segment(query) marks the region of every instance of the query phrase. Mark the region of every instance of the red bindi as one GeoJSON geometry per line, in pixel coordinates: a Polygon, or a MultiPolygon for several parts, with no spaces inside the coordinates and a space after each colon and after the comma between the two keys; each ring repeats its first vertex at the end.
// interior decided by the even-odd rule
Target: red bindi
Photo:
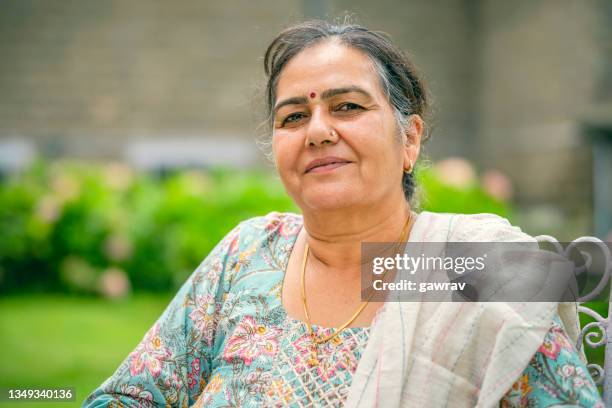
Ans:
{"type": "Polygon", "coordinates": [[[310,94],[310,98],[315,98],[316,94],[315,92],[311,92],[310,94]]]}

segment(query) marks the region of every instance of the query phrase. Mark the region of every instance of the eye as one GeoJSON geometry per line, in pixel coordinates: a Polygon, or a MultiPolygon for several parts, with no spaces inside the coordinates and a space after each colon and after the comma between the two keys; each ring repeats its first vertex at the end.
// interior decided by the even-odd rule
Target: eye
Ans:
{"type": "Polygon", "coordinates": [[[361,106],[354,103],[347,102],[340,105],[339,106],[336,110],[346,112],[354,110],[363,109],[361,106]]]}
{"type": "Polygon", "coordinates": [[[297,122],[305,116],[307,116],[300,112],[298,112],[289,115],[285,118],[283,119],[281,123],[281,127],[282,127],[288,124],[296,123],[297,122]]]}

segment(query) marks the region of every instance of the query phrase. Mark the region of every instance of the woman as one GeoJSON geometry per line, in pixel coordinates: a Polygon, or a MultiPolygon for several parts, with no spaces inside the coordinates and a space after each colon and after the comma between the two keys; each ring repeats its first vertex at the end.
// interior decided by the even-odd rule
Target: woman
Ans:
{"type": "MultiPolygon", "coordinates": [[[[594,384],[555,312],[529,305],[526,309],[540,313],[540,324],[526,316],[519,334],[529,332],[526,342],[517,341],[506,373],[490,369],[503,353],[495,347],[500,338],[478,344],[478,349],[491,352],[471,378],[462,379],[459,364],[442,371],[453,373],[453,389],[437,372],[436,352],[459,345],[468,351],[475,343],[438,335],[430,341],[413,341],[420,330],[413,320],[399,320],[397,312],[421,310],[408,304],[393,307],[388,303],[361,301],[361,243],[445,240],[533,240],[501,218],[486,214],[455,217],[411,210],[410,202],[415,188],[412,172],[419,155],[425,125],[422,118],[427,105],[425,89],[406,57],[383,35],[355,25],[336,26],[320,21],[310,21],[284,30],[269,46],[264,61],[267,78],[267,99],[276,167],[287,191],[304,215],[274,213],[242,222],[219,243],[188,280],[164,313],[115,373],[88,398],[84,406],[250,406],[291,405],[300,406],[404,404],[465,406],[498,404],[503,406],[564,405],[603,406],[594,384]],[[376,353],[389,347],[389,337],[407,347],[402,358],[376,353]],[[423,363],[414,361],[428,344],[438,344],[423,363]],[[414,336],[396,333],[396,323],[411,325],[414,336]],[[424,367],[431,367],[426,374],[415,376],[424,367]]],[[[468,321],[491,328],[490,317],[479,313],[468,321]]],[[[429,322],[432,334],[442,326],[429,322]]],[[[448,311],[459,310],[460,304],[450,304],[448,311]]],[[[449,326],[462,319],[445,318],[449,326]]]]}

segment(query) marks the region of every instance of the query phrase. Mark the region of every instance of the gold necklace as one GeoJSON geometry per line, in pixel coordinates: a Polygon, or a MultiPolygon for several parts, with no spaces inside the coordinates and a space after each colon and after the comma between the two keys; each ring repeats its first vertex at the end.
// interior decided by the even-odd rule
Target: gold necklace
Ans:
{"type": "MultiPolygon", "coordinates": [[[[303,305],[307,326],[312,343],[311,355],[307,362],[311,366],[315,366],[319,364],[317,349],[318,344],[324,343],[330,340],[334,339],[356,319],[369,303],[374,293],[373,291],[369,296],[349,319],[349,320],[342,325],[330,335],[322,337],[316,336],[313,330],[308,310],[305,289],[305,272],[309,249],[308,243],[306,241],[303,259],[301,273],[301,293],[303,305]]],[[[398,245],[406,240],[413,214],[411,210],[405,222],[398,240],[398,245]]]]}

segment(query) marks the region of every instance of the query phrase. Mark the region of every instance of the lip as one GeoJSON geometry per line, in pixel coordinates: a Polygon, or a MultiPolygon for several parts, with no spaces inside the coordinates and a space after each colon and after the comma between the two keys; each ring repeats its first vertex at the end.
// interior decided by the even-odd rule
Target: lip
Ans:
{"type": "Polygon", "coordinates": [[[322,158],[313,160],[307,164],[305,169],[305,173],[314,172],[320,172],[329,171],[353,162],[339,157],[329,156],[322,158]]]}

